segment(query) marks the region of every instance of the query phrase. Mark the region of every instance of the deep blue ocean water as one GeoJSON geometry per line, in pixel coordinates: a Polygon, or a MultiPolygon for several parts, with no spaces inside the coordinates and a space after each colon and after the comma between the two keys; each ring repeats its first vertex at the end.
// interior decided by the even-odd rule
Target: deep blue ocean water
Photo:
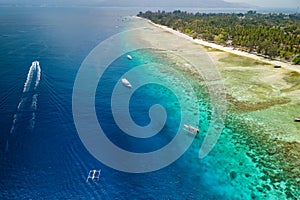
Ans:
{"type": "MultiPolygon", "coordinates": [[[[117,171],[106,166],[91,156],[80,141],[73,121],[72,110],[72,91],[77,72],[81,64],[90,51],[102,41],[126,28],[126,16],[136,14],[136,10],[112,8],[0,8],[0,134],[0,199],[7,199],[222,199],[231,199],[235,196],[247,198],[251,195],[236,190],[232,185],[228,174],[224,176],[222,165],[212,167],[210,159],[199,160],[198,153],[201,138],[198,138],[184,155],[171,165],[158,171],[144,174],[132,174],[117,171]],[[41,78],[38,88],[34,90],[34,82],[30,85],[30,93],[22,93],[31,63],[39,59],[41,68],[41,78]],[[90,169],[102,169],[102,174],[99,182],[92,182],[86,183],[86,177],[90,169]],[[34,94],[38,94],[37,109],[32,112],[31,99],[34,94]],[[18,109],[18,105],[23,100],[25,109],[18,109]],[[16,130],[11,132],[12,124],[16,130]]],[[[128,138],[115,125],[109,109],[109,93],[118,79],[128,70],[139,64],[139,60],[131,62],[125,57],[115,61],[106,73],[106,79],[102,79],[97,90],[96,105],[97,114],[103,117],[101,123],[105,129],[115,134],[107,135],[114,143],[125,149],[136,152],[149,152],[160,148],[172,140],[173,134],[158,135],[145,141],[134,138],[128,138]],[[120,65],[127,66],[120,69],[120,65]]],[[[137,124],[144,125],[150,122],[147,113],[150,106],[156,103],[164,105],[170,112],[167,125],[161,133],[171,133],[177,130],[176,126],[181,113],[172,106],[177,99],[170,91],[166,90],[160,94],[156,92],[164,90],[154,85],[147,85],[136,92],[132,98],[130,106],[133,118],[137,124]]],[[[206,129],[207,124],[205,115],[201,125],[201,129],[206,129]]],[[[217,160],[219,155],[212,152],[212,156],[217,160]]],[[[33,74],[35,81],[37,75],[33,74]]]]}

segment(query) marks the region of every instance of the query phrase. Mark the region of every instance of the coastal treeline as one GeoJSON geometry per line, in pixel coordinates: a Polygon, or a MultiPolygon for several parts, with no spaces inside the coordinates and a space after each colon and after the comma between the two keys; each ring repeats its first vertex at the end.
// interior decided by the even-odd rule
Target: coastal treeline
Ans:
{"type": "Polygon", "coordinates": [[[162,11],[154,12],[148,11],[144,13],[140,12],[138,16],[151,20],[155,23],[167,26],[191,36],[195,39],[201,39],[226,46],[232,46],[235,48],[267,57],[273,59],[279,59],[289,61],[299,65],[300,61],[300,14],[265,14],[257,13],[254,11],[248,11],[247,13],[231,14],[217,13],[219,14],[193,13],[188,13],[177,10],[173,12],[166,12],[162,11]]]}

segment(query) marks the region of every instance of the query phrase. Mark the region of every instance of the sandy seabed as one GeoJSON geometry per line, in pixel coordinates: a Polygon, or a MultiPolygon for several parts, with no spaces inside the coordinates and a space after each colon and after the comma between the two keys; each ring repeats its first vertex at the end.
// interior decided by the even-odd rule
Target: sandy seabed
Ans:
{"type": "MultiPolygon", "coordinates": [[[[128,33],[127,43],[136,43],[141,48],[146,47],[169,52],[166,58],[172,60],[174,65],[181,66],[191,74],[191,78],[204,82],[207,86],[218,85],[214,90],[222,89],[226,92],[227,112],[227,119],[233,131],[246,130],[241,133],[248,149],[238,153],[246,156],[258,165],[262,175],[257,180],[257,191],[265,193],[267,198],[286,199],[300,196],[299,186],[300,182],[300,168],[298,162],[300,158],[300,123],[296,123],[293,119],[300,116],[300,66],[266,59],[255,55],[199,40],[194,40],[188,36],[164,26],[158,25],[138,17],[130,17],[128,30],[135,30],[128,33]],[[273,65],[281,65],[282,69],[274,69],[273,65]],[[220,88],[220,80],[225,88],[220,88]]],[[[221,161],[224,168],[232,168],[232,163],[221,161]]],[[[243,185],[242,181],[234,183],[243,185]]],[[[238,136],[233,135],[233,141],[238,136]]],[[[243,144],[238,142],[237,147],[243,144]]]]}

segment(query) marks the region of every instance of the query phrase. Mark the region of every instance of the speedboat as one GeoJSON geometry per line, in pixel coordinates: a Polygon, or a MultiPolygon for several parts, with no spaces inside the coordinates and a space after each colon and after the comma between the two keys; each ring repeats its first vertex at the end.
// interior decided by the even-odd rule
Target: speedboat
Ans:
{"type": "Polygon", "coordinates": [[[121,81],[124,86],[128,88],[132,88],[132,86],[128,80],[124,78],[121,80],[121,81]]]}

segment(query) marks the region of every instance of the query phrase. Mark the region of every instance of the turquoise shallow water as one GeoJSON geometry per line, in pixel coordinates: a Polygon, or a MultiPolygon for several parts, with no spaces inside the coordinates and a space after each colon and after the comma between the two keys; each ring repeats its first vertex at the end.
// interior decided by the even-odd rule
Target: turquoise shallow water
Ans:
{"type": "MultiPolygon", "coordinates": [[[[201,134],[197,136],[189,149],[175,162],[165,168],[154,172],[142,174],[130,174],[111,169],[91,156],[79,139],[72,115],[72,92],[76,75],[83,60],[93,48],[105,39],[126,28],[126,20],[122,17],[134,13],[129,9],[101,8],[0,8],[0,52],[0,115],[0,199],[169,199],[251,199],[254,195],[264,198],[264,194],[252,189],[262,182],[260,172],[253,162],[246,156],[246,152],[251,150],[245,144],[241,135],[226,129],[212,152],[204,159],[198,159],[199,149],[209,125],[211,109],[206,97],[205,88],[198,86],[199,82],[191,80],[191,84],[195,86],[199,100],[200,115],[198,122],[190,122],[199,125],[201,134]],[[37,59],[41,63],[41,79],[37,90],[30,91],[38,94],[35,122],[35,126],[29,129],[31,116],[21,117],[15,125],[19,127],[12,135],[10,132],[15,114],[19,112],[17,107],[24,94],[23,89],[31,62],[37,59]],[[99,183],[85,183],[88,170],[102,168],[102,173],[99,183]]],[[[156,84],[147,85],[137,90],[132,97],[129,106],[132,117],[136,123],[143,126],[149,123],[148,109],[154,104],[163,104],[168,114],[166,125],[157,135],[147,139],[140,139],[129,136],[117,127],[112,117],[110,106],[110,95],[114,87],[125,72],[142,64],[156,62],[168,66],[172,65],[155,51],[147,52],[130,52],[134,58],[131,62],[124,54],[112,63],[99,83],[96,95],[96,110],[99,123],[106,132],[107,137],[115,144],[127,150],[135,152],[150,152],[158,149],[169,143],[179,129],[178,123],[181,113],[177,99],[185,97],[180,93],[174,95],[169,89],[156,84]]],[[[177,87],[177,77],[169,71],[158,71],[152,68],[147,68],[137,74],[137,80],[146,80],[150,77],[154,76],[177,87]]],[[[28,99],[27,109],[32,108],[28,99]]],[[[89,76],[85,84],[89,87],[89,76]]],[[[182,72],[187,79],[192,78],[182,72]]],[[[272,193],[265,197],[271,199],[272,193]]]]}

